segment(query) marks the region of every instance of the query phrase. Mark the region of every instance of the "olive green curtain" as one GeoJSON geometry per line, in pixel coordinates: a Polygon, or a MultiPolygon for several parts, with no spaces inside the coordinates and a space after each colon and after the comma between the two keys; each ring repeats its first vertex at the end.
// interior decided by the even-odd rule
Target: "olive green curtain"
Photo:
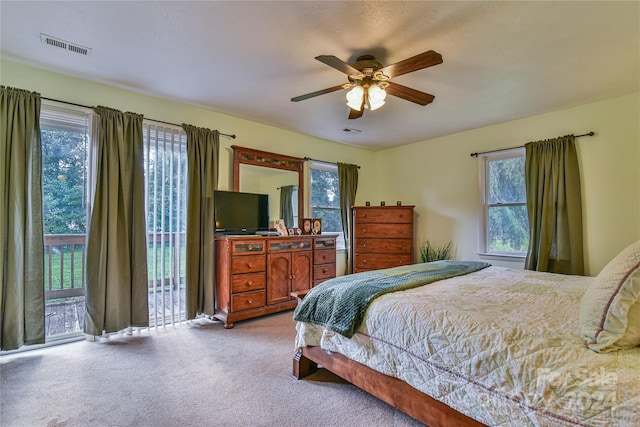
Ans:
{"type": "Polygon", "coordinates": [[[0,201],[0,283],[0,350],[16,349],[26,344],[38,344],[45,342],[44,311],[44,252],[41,179],[42,175],[42,160],[40,127],[39,122],[41,103],[40,94],[18,89],[0,86],[0,161],[2,166],[0,174],[0,187],[2,194],[0,201]]]}
{"type": "Polygon", "coordinates": [[[198,314],[209,315],[214,315],[215,247],[214,192],[218,184],[219,152],[219,131],[182,124],[187,136],[187,161],[188,167],[186,250],[186,269],[185,273],[186,287],[185,303],[186,302],[187,319],[194,319],[198,314]]]}
{"type": "Polygon", "coordinates": [[[525,176],[528,214],[530,231],[529,236],[529,246],[525,264],[525,269],[549,272],[580,275],[584,274],[581,187],[578,161],[575,144],[575,136],[571,135],[558,138],[526,144],[525,176]]]}
{"type": "Polygon", "coordinates": [[[293,185],[281,186],[280,197],[280,207],[281,217],[288,228],[297,227],[294,223],[293,200],[293,191],[296,186],[293,185]]]}
{"type": "Polygon", "coordinates": [[[352,274],[351,259],[350,237],[351,215],[351,208],[355,203],[358,181],[358,166],[351,164],[337,163],[339,183],[340,201],[340,210],[342,222],[342,226],[345,243],[345,249],[347,257],[346,262],[345,274],[352,274]]]}
{"type": "Polygon", "coordinates": [[[86,262],[85,333],[96,336],[129,328],[148,326],[149,319],[148,306],[148,285],[144,182],[143,121],[142,115],[127,113],[104,107],[94,107],[98,117],[97,138],[94,149],[96,162],[95,189],[88,232],[86,262]]]}

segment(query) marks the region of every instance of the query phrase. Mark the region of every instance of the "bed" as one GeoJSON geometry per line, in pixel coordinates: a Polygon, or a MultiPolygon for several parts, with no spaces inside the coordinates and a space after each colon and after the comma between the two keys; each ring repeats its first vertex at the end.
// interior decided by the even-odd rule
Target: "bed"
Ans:
{"type": "MultiPolygon", "coordinates": [[[[308,298],[327,290],[334,279],[311,290],[296,310],[297,328],[293,373],[295,378],[304,378],[320,365],[432,427],[453,425],[532,426],[638,426],[640,420],[640,241],[625,249],[595,277],[571,276],[490,266],[468,273],[397,291],[383,293],[373,299],[353,334],[336,332],[331,324],[299,315],[308,298]]],[[[407,274],[407,267],[379,271],[386,275],[407,274]]]]}

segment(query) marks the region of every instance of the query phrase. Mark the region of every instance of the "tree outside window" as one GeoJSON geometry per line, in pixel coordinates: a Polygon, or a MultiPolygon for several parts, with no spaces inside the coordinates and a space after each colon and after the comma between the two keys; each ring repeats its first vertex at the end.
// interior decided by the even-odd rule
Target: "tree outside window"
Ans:
{"type": "Polygon", "coordinates": [[[87,214],[86,207],[86,140],[85,133],[41,127],[42,149],[42,163],[43,167],[42,182],[44,223],[44,234],[85,234],[87,214]]]}

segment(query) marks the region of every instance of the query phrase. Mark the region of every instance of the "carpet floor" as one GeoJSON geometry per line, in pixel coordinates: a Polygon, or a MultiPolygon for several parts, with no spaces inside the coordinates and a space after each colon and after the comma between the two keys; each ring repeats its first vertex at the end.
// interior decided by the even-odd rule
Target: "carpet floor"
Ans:
{"type": "Polygon", "coordinates": [[[291,377],[295,325],[291,311],[237,323],[233,329],[225,330],[219,322],[199,320],[173,327],[146,330],[128,335],[115,335],[97,342],[80,341],[42,349],[8,355],[0,358],[0,425],[4,427],[139,426],[147,427],[170,426],[423,426],[419,422],[326,371],[320,370],[304,380],[297,381],[291,377]]]}

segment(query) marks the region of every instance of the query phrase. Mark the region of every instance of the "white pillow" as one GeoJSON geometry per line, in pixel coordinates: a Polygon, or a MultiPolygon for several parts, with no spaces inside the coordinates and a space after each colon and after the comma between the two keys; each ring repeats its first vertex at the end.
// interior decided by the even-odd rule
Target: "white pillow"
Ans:
{"type": "Polygon", "coordinates": [[[589,287],[582,299],[580,310],[580,324],[581,332],[589,348],[597,352],[603,353],[633,347],[640,345],[640,239],[626,248],[607,264],[589,287]]]}

